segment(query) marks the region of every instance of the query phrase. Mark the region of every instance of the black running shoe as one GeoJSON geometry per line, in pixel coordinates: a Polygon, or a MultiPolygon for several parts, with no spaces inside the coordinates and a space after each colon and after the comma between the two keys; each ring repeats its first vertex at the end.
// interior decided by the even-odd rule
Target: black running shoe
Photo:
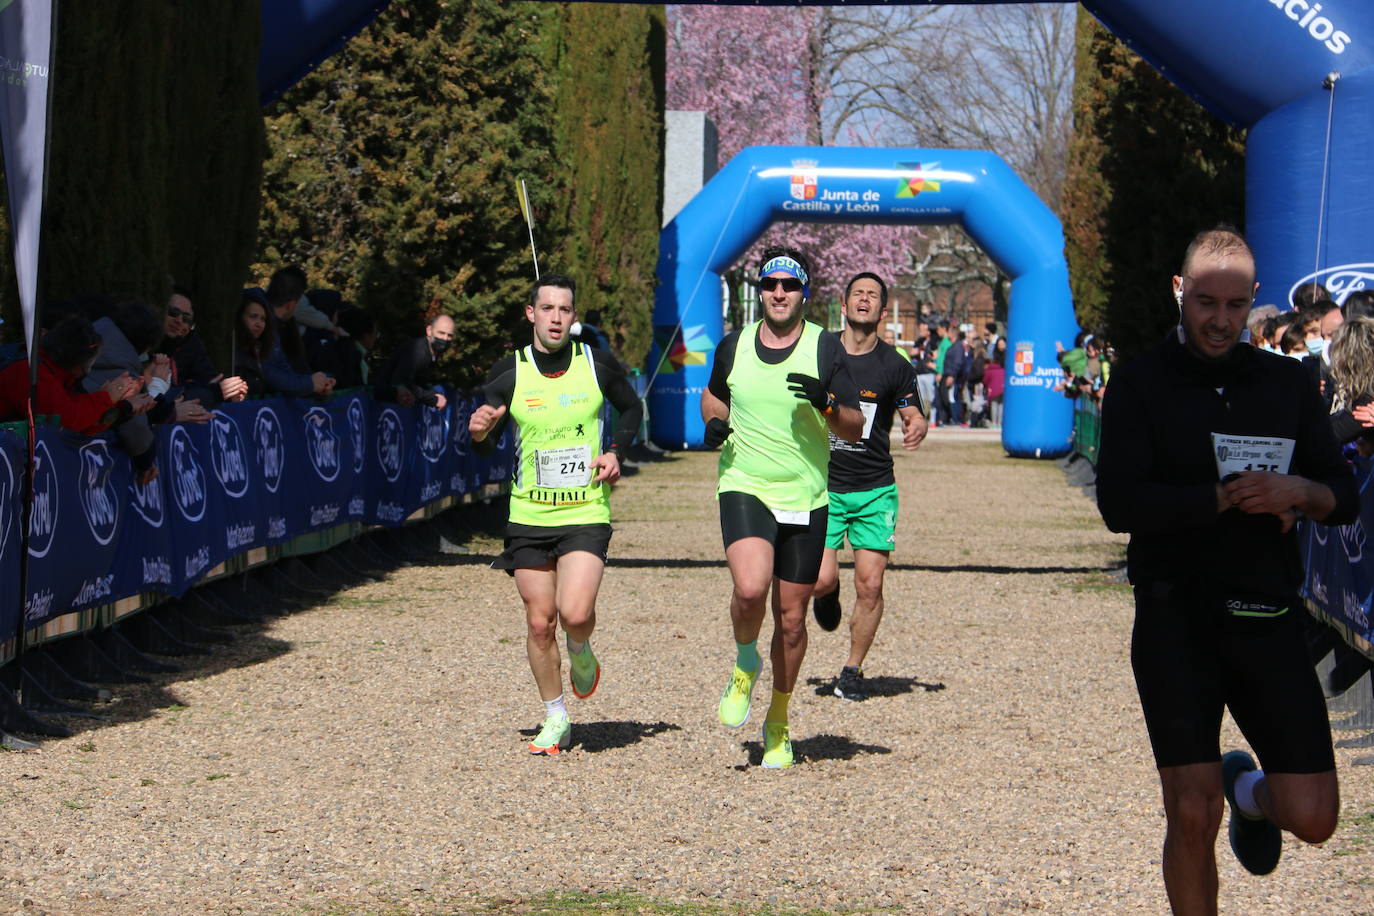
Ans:
{"type": "Polygon", "coordinates": [[[813,613],[818,624],[824,631],[834,631],[839,625],[842,613],[838,595],[839,587],[824,596],[816,596],[813,600],[813,613]]]}
{"type": "Polygon", "coordinates": [[[836,696],[847,701],[862,701],[869,697],[863,678],[862,668],[844,666],[833,690],[836,696]]]}
{"type": "Polygon", "coordinates": [[[1256,875],[1268,874],[1276,868],[1282,852],[1282,837],[1279,828],[1266,818],[1251,818],[1239,809],[1235,797],[1234,784],[1239,774],[1257,769],[1254,759],[1245,751],[1235,750],[1224,755],[1221,762],[1224,794],[1230,808],[1228,832],[1231,847],[1237,859],[1246,870],[1256,875]]]}

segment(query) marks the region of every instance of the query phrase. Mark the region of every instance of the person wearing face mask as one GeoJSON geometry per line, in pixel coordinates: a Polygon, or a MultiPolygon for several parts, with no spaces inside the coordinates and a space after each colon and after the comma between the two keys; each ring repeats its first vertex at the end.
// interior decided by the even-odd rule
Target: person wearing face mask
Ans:
{"type": "Polygon", "coordinates": [[[1304,608],[1296,593],[1304,574],[1295,522],[1300,516],[1320,525],[1348,525],[1358,518],[1360,496],[1319,398],[1298,365],[1240,342],[1256,289],[1254,254],[1238,231],[1220,227],[1200,234],[1189,246],[1172,287],[1180,307],[1180,325],[1158,347],[1117,371],[1103,401],[1096,491],[1100,513],[1110,531],[1130,533],[1126,566],[1136,602],[1130,655],[1143,717],[1156,762],[1166,820],[1162,865],[1167,895],[1175,913],[1216,913],[1218,884],[1215,844],[1225,805],[1230,807],[1228,833],[1232,851],[1247,872],[1266,875],[1279,865],[1285,831],[1308,843],[1323,843],[1337,827],[1339,792],[1326,707],[1303,631],[1304,608]],[[1221,754],[1221,726],[1226,709],[1260,761],[1240,749],[1221,754]]]}
{"type": "MultiPolygon", "coordinates": [[[[83,391],[79,382],[90,370],[101,347],[101,338],[88,319],[80,315],[70,315],[56,324],[41,337],[35,409],[35,414],[59,417],[64,428],[87,435],[95,435],[126,419],[149,409],[153,402],[151,397],[140,392],[140,381],[126,373],[112,378],[93,392],[83,391]]],[[[0,370],[0,421],[26,420],[28,415],[29,361],[23,358],[0,370]]]]}
{"type": "Polygon", "coordinates": [[[404,408],[419,402],[436,409],[443,409],[447,403],[444,394],[433,389],[432,373],[436,362],[452,345],[456,328],[454,321],[448,314],[440,313],[429,322],[423,335],[402,343],[380,376],[376,396],[382,400],[393,400],[404,408]]]}
{"type": "Polygon", "coordinates": [[[1340,306],[1330,299],[1319,299],[1307,310],[1307,314],[1315,319],[1315,329],[1311,320],[1305,323],[1305,343],[1308,355],[1301,359],[1309,377],[1322,395],[1329,410],[1333,395],[1329,344],[1335,331],[1344,321],[1340,306]]]}

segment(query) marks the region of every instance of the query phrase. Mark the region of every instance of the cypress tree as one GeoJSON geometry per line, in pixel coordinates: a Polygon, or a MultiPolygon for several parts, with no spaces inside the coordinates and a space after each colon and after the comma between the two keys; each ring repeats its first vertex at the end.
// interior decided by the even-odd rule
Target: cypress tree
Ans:
{"type": "MultiPolygon", "coordinates": [[[[87,293],[142,297],[161,307],[174,281],[197,291],[197,317],[212,354],[227,356],[230,315],[252,256],[263,136],[255,82],[260,29],[257,5],[174,0],[153,4],[127,0],[66,0],[61,4],[53,74],[47,197],[40,290],[49,302],[87,293]]],[[[2,303],[10,336],[18,339],[20,326],[7,218],[4,222],[2,303]]]]}
{"type": "Polygon", "coordinates": [[[582,4],[566,3],[554,44],[556,136],[560,162],[565,163],[567,187],[557,219],[565,234],[558,248],[561,263],[578,277],[578,315],[597,309],[623,360],[632,365],[642,364],[648,353],[662,202],[665,15],[662,6],[582,4]]]}
{"type": "Polygon", "coordinates": [[[1063,221],[1066,228],[1066,250],[1077,316],[1082,327],[1105,327],[1120,356],[1128,359],[1153,346],[1178,319],[1168,291],[1168,278],[1178,271],[1184,247],[1196,232],[1223,222],[1243,226],[1244,188],[1244,146],[1243,133],[1212,116],[1167,81],[1082,10],[1078,24],[1074,99],[1075,127],[1064,194],[1063,221]]]}
{"type": "Polygon", "coordinates": [[[554,158],[550,92],[543,62],[544,28],[558,7],[479,0],[451,0],[416,6],[394,4],[343,49],[285,95],[268,113],[267,130],[271,154],[266,165],[258,270],[261,278],[287,262],[303,265],[313,286],[335,288],[376,316],[388,349],[420,331],[426,318],[442,310],[458,325],[455,343],[443,365],[451,380],[473,384],[518,334],[532,276],[526,231],[514,191],[517,178],[526,177],[536,215],[547,216],[562,190],[561,171],[554,158]]]}

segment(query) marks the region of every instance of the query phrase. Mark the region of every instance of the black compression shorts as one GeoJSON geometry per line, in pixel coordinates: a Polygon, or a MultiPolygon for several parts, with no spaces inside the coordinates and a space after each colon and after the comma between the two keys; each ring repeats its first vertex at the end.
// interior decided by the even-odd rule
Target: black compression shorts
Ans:
{"type": "Polygon", "coordinates": [[[1276,598],[1183,588],[1159,583],[1135,587],[1136,613],[1131,652],[1133,668],[1157,767],[1219,761],[1219,736],[1224,706],[1228,709],[1266,771],[1297,774],[1327,772],[1335,767],[1325,703],[1302,628],[1305,609],[1296,597],[1276,598]]]}
{"type": "Polygon", "coordinates": [[[719,494],[719,508],[723,541],[726,548],[736,541],[748,537],[760,537],[771,543],[774,548],[773,574],[779,579],[798,584],[814,584],[817,580],[824,548],[828,516],[827,506],[812,510],[805,525],[780,524],[770,509],[753,494],[730,491],[719,494]]]}
{"type": "Polygon", "coordinates": [[[503,553],[490,565],[495,569],[501,569],[513,576],[516,569],[537,569],[556,562],[559,556],[578,550],[593,553],[605,563],[612,534],[611,524],[587,524],[544,527],[509,523],[503,553]]]}

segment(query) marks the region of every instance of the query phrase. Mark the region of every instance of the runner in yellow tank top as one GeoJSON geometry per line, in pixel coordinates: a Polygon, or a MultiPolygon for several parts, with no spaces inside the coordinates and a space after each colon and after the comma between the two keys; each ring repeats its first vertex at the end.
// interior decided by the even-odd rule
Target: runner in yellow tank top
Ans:
{"type": "Polygon", "coordinates": [[[717,712],[723,724],[736,728],[748,721],[753,687],[762,666],[756,644],[772,592],[774,627],[770,653],[773,675],[773,697],[764,719],[764,768],[788,768],[794,763],[787,708],[806,649],[806,607],[820,567],[826,529],[828,432],[855,442],[864,430],[857,391],[840,356],[838,339],[803,318],[809,287],[809,267],[804,255],[789,248],[767,248],[759,274],[761,321],[725,338],[716,350],[711,380],[701,399],[708,446],[722,446],[718,491],[723,539],[733,583],[730,610],[737,655],[717,712]]]}
{"type": "Polygon", "coordinates": [[[515,422],[516,454],[505,550],[492,565],[513,575],[526,612],[528,660],[544,706],[544,722],[529,746],[530,753],[555,755],[571,745],[572,729],[562,693],[560,654],[554,637],[561,622],[569,652],[571,685],[575,696],[586,699],[596,690],[602,669],[589,644],[596,620],[595,605],[611,535],[608,489],[620,476],[620,452],[632,443],[642,417],[642,407],[617,360],[608,353],[569,339],[575,317],[572,278],[546,274],[535,286],[525,315],[534,328],[532,344],[495,364],[483,389],[488,403],[472,412],[468,428],[478,453],[491,451],[508,418],[515,422]],[[602,402],[609,401],[622,414],[608,449],[602,453],[602,402]]]}

